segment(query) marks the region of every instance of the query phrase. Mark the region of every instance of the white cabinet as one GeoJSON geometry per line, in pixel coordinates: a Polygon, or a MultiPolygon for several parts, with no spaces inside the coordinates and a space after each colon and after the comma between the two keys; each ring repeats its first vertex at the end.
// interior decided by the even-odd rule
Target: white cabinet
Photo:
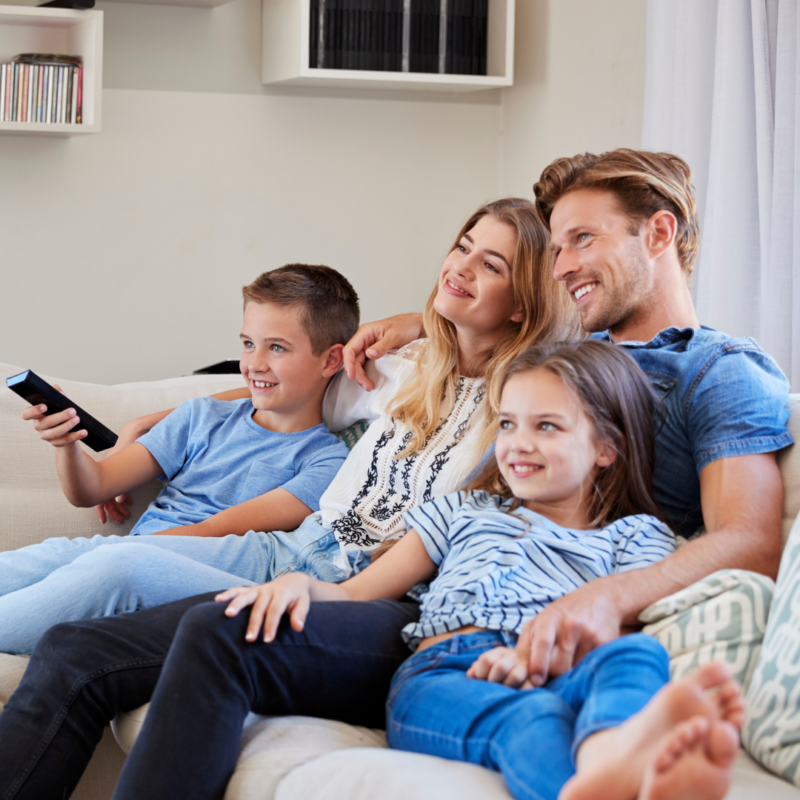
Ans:
{"type": "Polygon", "coordinates": [[[513,85],[514,29],[514,0],[489,0],[487,55],[487,75],[469,75],[310,68],[309,62],[310,0],[263,0],[262,69],[262,83],[269,84],[346,88],[359,88],[461,92],[482,90],[513,85]]]}
{"type": "Polygon", "coordinates": [[[0,63],[7,63],[16,55],[24,53],[64,54],[81,56],[83,61],[82,111],[83,119],[82,124],[64,124],[21,122],[0,122],[0,133],[64,136],[98,133],[101,127],[103,38],[103,12],[96,10],[76,11],[67,9],[0,6],[0,63]]]}

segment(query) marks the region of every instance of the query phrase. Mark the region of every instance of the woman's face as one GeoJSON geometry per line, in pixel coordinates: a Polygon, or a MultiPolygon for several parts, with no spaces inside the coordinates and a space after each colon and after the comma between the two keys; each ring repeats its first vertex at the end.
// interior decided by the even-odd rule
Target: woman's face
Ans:
{"type": "Polygon", "coordinates": [[[510,321],[520,322],[521,312],[515,301],[512,285],[512,265],[517,243],[517,233],[513,227],[490,215],[485,215],[465,234],[445,259],[441,270],[437,295],[434,300],[434,309],[458,328],[476,335],[490,337],[502,334],[510,321]]]}

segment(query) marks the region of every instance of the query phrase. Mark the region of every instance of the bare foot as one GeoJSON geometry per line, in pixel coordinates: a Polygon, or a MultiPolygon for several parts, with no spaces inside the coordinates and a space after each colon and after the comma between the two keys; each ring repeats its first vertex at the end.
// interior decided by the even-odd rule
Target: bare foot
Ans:
{"type": "Polygon", "coordinates": [[[645,775],[652,767],[655,756],[663,753],[664,737],[682,723],[696,717],[705,718],[710,725],[723,721],[735,729],[741,727],[744,713],[744,705],[740,688],[732,679],[729,667],[721,662],[713,662],[702,667],[688,677],[667,685],[658,692],[644,709],[619,726],[602,731],[589,737],[580,747],[577,758],[578,772],[562,789],[558,800],[636,800],[645,775]]]}
{"type": "Polygon", "coordinates": [[[638,800],[722,800],[730,785],[733,765],[739,745],[738,729],[726,721],[712,722],[704,717],[695,717],[675,727],[663,740],[645,773],[638,800]]]}

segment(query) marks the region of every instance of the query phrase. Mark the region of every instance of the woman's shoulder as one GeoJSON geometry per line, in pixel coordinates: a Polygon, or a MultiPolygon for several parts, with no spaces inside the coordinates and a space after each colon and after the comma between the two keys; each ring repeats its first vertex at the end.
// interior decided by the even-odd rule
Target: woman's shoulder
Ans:
{"type": "Polygon", "coordinates": [[[422,338],[413,341],[399,348],[389,351],[388,355],[397,357],[409,361],[416,362],[426,347],[428,342],[427,338],[422,338]]]}

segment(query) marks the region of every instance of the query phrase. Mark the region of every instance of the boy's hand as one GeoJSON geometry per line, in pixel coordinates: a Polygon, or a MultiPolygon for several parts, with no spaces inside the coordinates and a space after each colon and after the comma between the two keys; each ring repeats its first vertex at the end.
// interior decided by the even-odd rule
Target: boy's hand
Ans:
{"type": "Polygon", "coordinates": [[[369,379],[364,370],[366,359],[377,360],[393,349],[398,348],[417,339],[423,334],[422,315],[417,313],[398,315],[382,320],[361,325],[356,333],[343,349],[344,368],[346,373],[351,380],[355,379],[360,386],[369,392],[374,388],[374,382],[369,379]]]}
{"type": "Polygon", "coordinates": [[[505,647],[500,646],[484,653],[471,665],[467,672],[468,677],[500,683],[513,688],[532,688],[532,684],[528,678],[528,653],[515,648],[505,647]]]}
{"type": "MultiPolygon", "coordinates": [[[[28,421],[33,421],[35,430],[39,433],[42,440],[56,447],[62,447],[67,446],[86,437],[88,431],[84,430],[71,432],[80,421],[74,409],[69,409],[50,415],[44,415],[47,409],[45,405],[30,406],[22,412],[22,419],[28,421]]],[[[60,385],[54,384],[56,390],[61,391],[60,385]]]]}
{"type": "Polygon", "coordinates": [[[221,593],[214,598],[218,602],[231,601],[225,612],[228,617],[235,617],[243,608],[253,605],[245,637],[247,641],[255,641],[263,625],[263,640],[270,643],[275,637],[279,623],[284,613],[289,612],[291,625],[294,630],[301,631],[304,626],[311,600],[309,587],[311,580],[306,574],[294,573],[277,578],[269,583],[255,586],[233,588],[221,593]]]}
{"type": "Polygon", "coordinates": [[[95,506],[95,512],[101,523],[105,524],[109,518],[120,524],[126,519],[130,518],[130,512],[127,507],[133,503],[130,495],[124,494],[113,499],[95,506]]]}

